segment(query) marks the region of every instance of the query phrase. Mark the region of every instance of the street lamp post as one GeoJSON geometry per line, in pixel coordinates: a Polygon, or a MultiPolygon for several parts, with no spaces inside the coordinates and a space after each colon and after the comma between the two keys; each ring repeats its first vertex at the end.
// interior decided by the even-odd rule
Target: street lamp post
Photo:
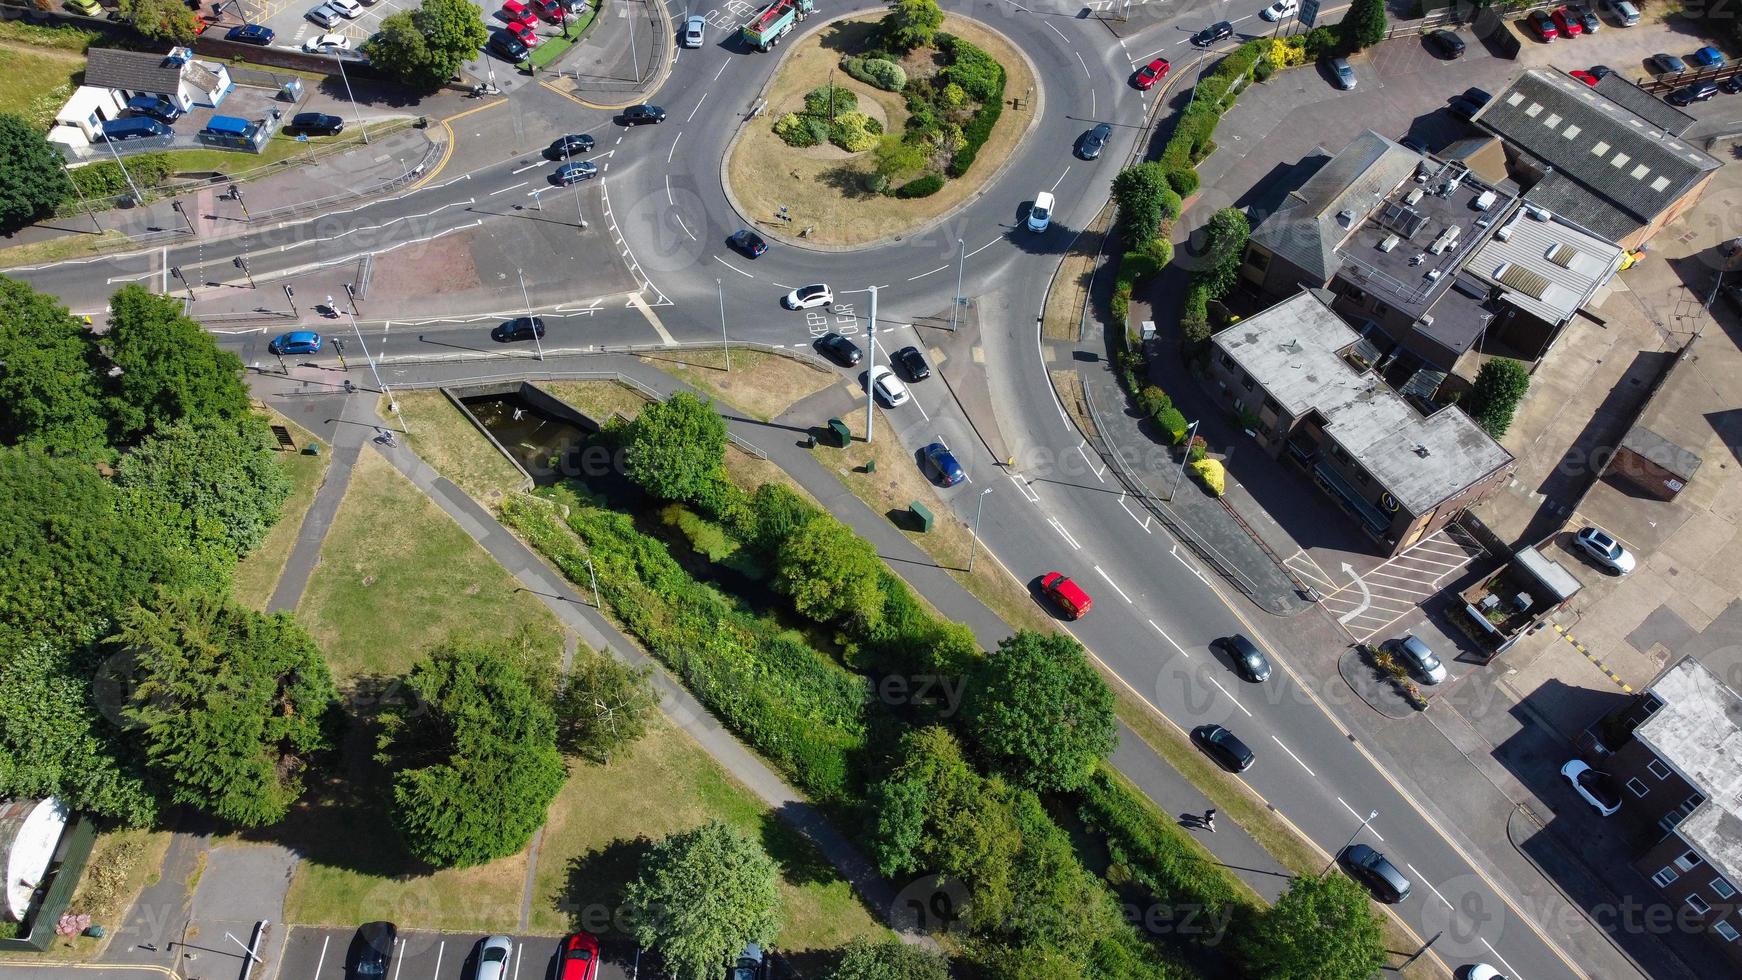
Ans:
{"type": "Polygon", "coordinates": [[[723,285],[720,278],[716,278],[717,292],[719,299],[719,305],[722,334],[722,341],[725,359],[725,369],[729,374],[730,368],[730,353],[723,299],[723,285]]]}
{"type": "MultiPolygon", "coordinates": [[[[584,214],[579,180],[573,183],[577,209],[577,215],[580,229],[585,230],[588,226],[584,214]]],[[[572,163],[572,148],[565,138],[563,148],[565,164],[572,163]]]]}
{"type": "Polygon", "coordinates": [[[1183,477],[1186,465],[1190,458],[1191,447],[1200,421],[1193,421],[1188,428],[1184,444],[1185,448],[1181,463],[1174,482],[1168,494],[1167,500],[1172,500],[1183,477]]]}
{"type": "MultiPolygon", "coordinates": [[[[1351,835],[1343,850],[1347,850],[1359,835],[1378,814],[1378,810],[1374,809],[1369,812],[1351,835]]],[[[1321,874],[1327,874],[1336,861],[1334,855],[1321,874]]]]}
{"type": "Polygon", "coordinates": [[[370,140],[366,121],[362,119],[360,111],[357,106],[342,59],[338,51],[334,49],[333,56],[339,67],[341,77],[346,89],[347,96],[353,107],[353,111],[358,119],[362,132],[364,144],[370,144],[370,140]]]}
{"type": "Polygon", "coordinates": [[[965,263],[965,247],[963,239],[958,238],[959,259],[958,264],[958,278],[952,308],[951,325],[950,329],[954,333],[957,329],[957,320],[958,312],[963,302],[962,291],[963,274],[965,263]]]}
{"type": "Polygon", "coordinates": [[[378,390],[389,397],[389,407],[394,413],[400,422],[401,430],[409,435],[409,428],[400,412],[398,404],[392,393],[380,376],[376,362],[368,347],[357,323],[354,310],[349,310],[350,319],[355,335],[369,365],[376,382],[378,390]]]}
{"type": "Polygon", "coordinates": [[[288,284],[284,284],[283,289],[291,308],[291,315],[293,319],[297,318],[299,315],[294,299],[294,292],[292,286],[288,284]]]}
{"type": "Polygon", "coordinates": [[[866,440],[868,446],[872,441],[874,422],[874,385],[872,381],[872,373],[875,369],[877,308],[879,286],[871,286],[868,290],[871,297],[870,316],[868,328],[869,350],[867,365],[867,419],[866,440]]]}
{"type": "Polygon", "coordinates": [[[233,261],[233,264],[244,273],[248,280],[251,288],[258,288],[257,284],[252,275],[247,261],[244,256],[236,256],[233,261]]]}
{"type": "Polygon", "coordinates": [[[534,337],[538,360],[542,361],[544,357],[542,350],[542,342],[539,334],[537,318],[533,316],[528,293],[524,279],[523,272],[517,268],[517,275],[523,294],[523,300],[525,304],[527,317],[534,337]]]}
{"type": "Polygon", "coordinates": [[[978,541],[978,530],[980,523],[981,512],[983,507],[984,497],[992,492],[993,487],[987,487],[980,492],[977,500],[975,517],[972,532],[970,554],[967,569],[968,574],[972,573],[978,541]]]}
{"type": "Polygon", "coordinates": [[[589,554],[583,557],[588,570],[594,596],[596,609],[602,608],[600,602],[599,593],[596,575],[593,564],[589,554]]]}
{"type": "Polygon", "coordinates": [[[132,193],[132,200],[138,204],[143,204],[143,200],[137,187],[134,183],[119,153],[114,142],[105,140],[132,193]]]}
{"type": "Polygon", "coordinates": [[[351,309],[355,312],[359,311],[356,289],[354,284],[348,282],[343,284],[344,290],[346,291],[351,309]]]}

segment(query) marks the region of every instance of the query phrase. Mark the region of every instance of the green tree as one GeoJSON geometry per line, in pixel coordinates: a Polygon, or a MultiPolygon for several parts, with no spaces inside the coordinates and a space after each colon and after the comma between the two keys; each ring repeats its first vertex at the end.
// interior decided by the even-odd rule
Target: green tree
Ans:
{"type": "Polygon", "coordinates": [[[175,595],[164,593],[148,606],[136,606],[124,613],[109,646],[121,656],[121,671],[132,685],[121,715],[136,729],[150,772],[167,787],[170,799],[248,828],[280,821],[301,792],[310,755],[330,748],[336,692],[324,659],[308,633],[287,613],[268,615],[245,609],[226,596],[211,594],[175,595]]]}
{"type": "Polygon", "coordinates": [[[1177,218],[1180,212],[1181,201],[1168,184],[1166,168],[1158,162],[1147,161],[1124,169],[1115,176],[1112,186],[1112,196],[1117,208],[1118,221],[1134,248],[1155,237],[1163,220],[1177,218]]]}
{"type": "Polygon", "coordinates": [[[1530,380],[1529,368],[1520,361],[1495,357],[1483,364],[1469,394],[1461,401],[1461,406],[1478,425],[1491,437],[1497,440],[1503,437],[1510,428],[1517,406],[1528,391],[1530,380]]]}
{"type": "MultiPolygon", "coordinates": [[[[18,281],[0,276],[0,442],[35,447],[52,454],[95,460],[110,455],[106,440],[108,423],[94,359],[95,349],[90,333],[62,304],[18,281]]],[[[9,184],[0,176],[0,188],[9,184]]]]}
{"type": "Polygon", "coordinates": [[[1348,52],[1358,51],[1374,45],[1385,39],[1387,28],[1386,0],[1354,0],[1349,10],[1337,26],[1340,35],[1341,47],[1348,52]]]}
{"type": "Polygon", "coordinates": [[[881,20],[881,38],[890,48],[903,52],[932,44],[944,19],[944,13],[935,0],[890,0],[888,14],[881,20]]]}
{"type": "Polygon", "coordinates": [[[73,187],[65,168],[65,160],[47,141],[40,130],[21,116],[11,113],[0,113],[0,234],[8,234],[50,213],[73,194],[73,187]]]}
{"type": "Polygon", "coordinates": [[[727,437],[726,425],[708,401],[682,390],[659,404],[646,406],[626,428],[625,463],[628,477],[653,496],[671,501],[693,501],[707,497],[713,485],[723,478],[723,463],[727,437]]]}
{"type": "Polygon", "coordinates": [[[1380,922],[1359,886],[1340,874],[1295,876],[1282,896],[1261,917],[1254,927],[1240,932],[1238,947],[1250,974],[1278,980],[1362,980],[1377,974],[1387,959],[1380,922]]]}
{"type": "Polygon", "coordinates": [[[1089,662],[1080,645],[1069,637],[1024,630],[1005,640],[973,671],[965,710],[967,730],[990,761],[1014,782],[1041,791],[1070,791],[1086,782],[1097,762],[1111,752],[1116,742],[1112,692],[1089,662]]]}
{"type": "Polygon", "coordinates": [[[520,851],[541,824],[567,773],[556,745],[556,726],[552,708],[508,655],[493,646],[450,642],[413,667],[405,683],[405,698],[382,709],[378,759],[393,772],[392,817],[412,854],[435,866],[475,865],[520,851]]]}
{"type": "Polygon", "coordinates": [[[558,689],[555,704],[558,744],[562,750],[599,763],[608,762],[613,752],[640,739],[645,733],[659,699],[651,684],[651,667],[631,667],[602,652],[580,651],[558,689]]]}
{"type": "Polygon", "coordinates": [[[373,63],[390,77],[417,91],[431,92],[450,81],[465,62],[475,57],[489,39],[489,32],[483,21],[481,8],[467,0],[427,0],[418,9],[394,14],[382,19],[379,33],[363,48],[373,63]]]}
{"type": "Polygon", "coordinates": [[[950,980],[949,961],[942,955],[894,939],[872,942],[862,937],[856,939],[846,947],[831,976],[831,980],[950,980]]]}
{"type": "Polygon", "coordinates": [[[219,348],[210,334],[197,322],[183,314],[179,299],[155,294],[134,283],[113,294],[106,341],[110,360],[119,371],[111,403],[120,442],[128,442],[187,418],[198,420],[238,419],[248,411],[249,397],[242,380],[243,365],[237,355],[219,348]]]}
{"type": "Polygon", "coordinates": [[[183,0],[119,0],[119,11],[131,20],[136,30],[146,38],[185,45],[192,43],[199,33],[199,19],[183,0]]]}
{"type": "Polygon", "coordinates": [[[777,937],[781,924],[778,868],[759,843],[721,822],[714,821],[656,842],[642,859],[637,875],[624,890],[624,907],[639,945],[659,950],[666,969],[679,980],[713,980],[725,960],[751,941],[767,944],[777,937]]]}
{"type": "Polygon", "coordinates": [[[277,520],[291,483],[273,456],[266,423],[255,415],[208,421],[180,421],[148,437],[119,461],[118,483],[154,512],[191,551],[224,570],[254,550],[277,520]]]}
{"type": "Polygon", "coordinates": [[[884,568],[874,548],[831,514],[817,514],[800,525],[787,537],[778,550],[776,588],[790,597],[797,611],[820,622],[853,621],[869,628],[880,619],[883,603],[880,573],[884,568]]]}
{"type": "Polygon", "coordinates": [[[1218,299],[1225,295],[1236,283],[1250,232],[1250,226],[1244,212],[1237,207],[1225,207],[1214,213],[1201,232],[1202,249],[1194,261],[1193,286],[1205,289],[1210,299],[1218,299]]]}
{"type": "Polygon", "coordinates": [[[98,707],[87,667],[70,654],[68,642],[0,625],[0,799],[29,799],[55,795],[75,810],[97,814],[134,826],[147,824],[157,817],[158,804],[139,761],[98,707]]]}

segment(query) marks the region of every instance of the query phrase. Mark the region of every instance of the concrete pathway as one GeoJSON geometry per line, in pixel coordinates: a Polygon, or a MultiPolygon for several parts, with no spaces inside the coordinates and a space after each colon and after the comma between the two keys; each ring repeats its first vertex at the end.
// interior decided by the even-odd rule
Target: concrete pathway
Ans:
{"type": "Polygon", "coordinates": [[[267,607],[268,612],[294,611],[319,560],[322,544],[345,494],[353,467],[366,440],[375,434],[377,425],[384,425],[374,413],[373,406],[376,396],[373,392],[361,392],[344,399],[339,417],[329,429],[332,460],[300,527],[295,543],[267,607]]]}

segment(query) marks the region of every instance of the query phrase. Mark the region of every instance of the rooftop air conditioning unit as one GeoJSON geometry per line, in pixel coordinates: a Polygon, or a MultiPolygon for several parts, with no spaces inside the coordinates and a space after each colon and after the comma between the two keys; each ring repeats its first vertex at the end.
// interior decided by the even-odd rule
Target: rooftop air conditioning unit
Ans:
{"type": "Polygon", "coordinates": [[[1527,202],[1523,209],[1528,216],[1534,220],[1547,222],[1550,218],[1550,213],[1545,209],[1541,207],[1527,202]]]}
{"type": "Polygon", "coordinates": [[[1474,207],[1480,211],[1486,211],[1494,205],[1498,198],[1497,192],[1491,190],[1487,190],[1480,194],[1474,202],[1474,207]]]}
{"type": "Polygon", "coordinates": [[[1392,234],[1385,237],[1377,246],[1381,252],[1389,253],[1399,244],[1401,240],[1397,234],[1392,234]]]}
{"type": "Polygon", "coordinates": [[[1496,231],[1495,238],[1503,242],[1508,241],[1513,233],[1513,224],[1510,222],[1496,231]]]}
{"type": "Polygon", "coordinates": [[[1454,247],[1459,237],[1459,226],[1451,225],[1446,228],[1434,241],[1429,247],[1429,252],[1436,255],[1444,253],[1454,247]]]}
{"type": "Polygon", "coordinates": [[[1406,195],[1405,202],[1410,205],[1413,205],[1420,201],[1424,195],[1424,191],[1420,188],[1414,188],[1406,195]]]}
{"type": "Polygon", "coordinates": [[[1429,282],[1438,282],[1436,281],[1444,275],[1443,270],[1435,268],[1429,271],[1425,277],[1429,282]]]}

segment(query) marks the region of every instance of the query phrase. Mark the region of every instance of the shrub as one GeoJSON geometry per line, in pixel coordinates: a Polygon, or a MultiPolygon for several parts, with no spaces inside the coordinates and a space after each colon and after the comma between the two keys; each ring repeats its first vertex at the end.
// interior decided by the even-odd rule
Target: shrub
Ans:
{"type": "Polygon", "coordinates": [[[1190,440],[1187,447],[1187,459],[1192,462],[1197,462],[1207,458],[1207,440],[1201,436],[1193,436],[1190,440]]]}
{"type": "MultiPolygon", "coordinates": [[[[69,174],[80,193],[87,197],[109,197],[131,193],[127,180],[120,167],[108,160],[69,170],[69,174]]],[[[170,173],[169,158],[162,153],[147,153],[127,157],[127,170],[142,193],[165,180],[170,173]]]]}
{"type": "Polygon", "coordinates": [[[1259,62],[1255,68],[1254,73],[1254,78],[1258,81],[1262,82],[1271,77],[1275,70],[1275,66],[1270,60],[1266,59],[1259,62]]]}
{"type": "Polygon", "coordinates": [[[834,126],[829,135],[830,142],[846,151],[856,153],[868,151],[876,147],[882,134],[882,126],[875,120],[861,112],[837,113],[834,126]]]}
{"type": "Polygon", "coordinates": [[[1171,442],[1176,445],[1184,439],[1189,427],[1189,423],[1182,412],[1176,407],[1169,405],[1154,416],[1156,422],[1169,436],[1171,442]]]}
{"type": "Polygon", "coordinates": [[[807,147],[816,145],[819,141],[813,129],[809,124],[812,120],[807,117],[802,117],[794,113],[787,113],[774,123],[773,131],[787,145],[795,147],[807,147]]]}
{"type": "Polygon", "coordinates": [[[1136,395],[1136,400],[1140,409],[1148,416],[1154,418],[1159,416],[1162,411],[1173,408],[1171,400],[1162,389],[1153,385],[1147,385],[1136,395]]]}
{"type": "Polygon", "coordinates": [[[1200,179],[1196,171],[1189,166],[1184,166],[1177,169],[1170,170],[1167,175],[1168,182],[1172,190],[1183,198],[1189,196],[1197,190],[1200,183],[1200,179]]]}
{"type": "Polygon", "coordinates": [[[848,56],[842,60],[842,68],[851,77],[865,83],[887,91],[898,92],[903,90],[907,83],[906,71],[896,62],[877,57],[865,56],[848,56]]]}
{"type": "Polygon", "coordinates": [[[1502,438],[1511,425],[1517,405],[1527,392],[1530,380],[1529,370],[1522,362],[1498,357],[1483,364],[1468,396],[1461,402],[1460,407],[1493,439],[1502,438]]]}
{"type": "Polygon", "coordinates": [[[1285,69],[1299,66],[1308,62],[1312,57],[1308,50],[1306,36],[1296,36],[1280,41],[1273,41],[1267,53],[1266,59],[1277,69],[1285,69]]]}
{"type": "Polygon", "coordinates": [[[883,194],[889,189],[889,179],[881,173],[873,171],[864,175],[861,182],[867,192],[875,194],[883,194]]]}
{"type": "Polygon", "coordinates": [[[1335,31],[1329,27],[1315,27],[1304,35],[1303,46],[1306,59],[1315,60],[1335,55],[1339,49],[1340,41],[1335,31]]]}
{"type": "Polygon", "coordinates": [[[927,197],[936,193],[944,187],[945,179],[939,174],[926,174],[900,185],[895,189],[894,196],[905,199],[911,199],[927,197]]]}
{"type": "Polygon", "coordinates": [[[809,133],[810,145],[819,145],[829,140],[829,129],[826,119],[812,116],[804,116],[804,123],[809,133]]]}
{"type": "Polygon", "coordinates": [[[805,114],[827,118],[832,111],[837,120],[842,114],[853,112],[857,107],[857,95],[850,89],[843,86],[826,84],[810,91],[805,97],[805,114]]]}
{"type": "MultiPolygon", "coordinates": [[[[1164,268],[1172,262],[1174,250],[1171,240],[1165,237],[1158,236],[1151,239],[1143,245],[1139,253],[1153,263],[1157,270],[1164,268]]],[[[1173,200],[1179,199],[1175,195],[1173,200]]]]}
{"type": "Polygon", "coordinates": [[[999,84],[999,97],[984,104],[962,129],[963,146],[954,154],[948,169],[951,176],[959,177],[966,173],[976,158],[978,151],[988,139],[1002,112],[1002,75],[999,84]]]}
{"type": "Polygon", "coordinates": [[[950,58],[950,64],[941,74],[945,81],[959,86],[967,96],[982,104],[1001,99],[1005,80],[1004,68],[986,52],[966,41],[950,36],[943,46],[950,58]]]}
{"type": "Polygon", "coordinates": [[[1213,496],[1220,497],[1225,494],[1225,468],[1221,462],[1213,459],[1205,459],[1188,464],[1191,471],[1213,496]]]}
{"type": "MultiPolygon", "coordinates": [[[[1163,904],[1181,908],[1202,909],[1213,921],[1228,913],[1250,914],[1254,911],[1231,886],[1227,876],[1214,870],[1188,836],[1117,775],[1102,765],[1079,794],[1079,815],[1086,826],[1104,836],[1109,857],[1163,904]]],[[[1230,926],[1231,934],[1239,934],[1239,928],[1230,926]]]]}
{"type": "Polygon", "coordinates": [[[1121,280],[1116,283],[1110,303],[1110,313],[1116,323],[1123,325],[1129,320],[1129,306],[1133,288],[1131,281],[1121,280]]]}

